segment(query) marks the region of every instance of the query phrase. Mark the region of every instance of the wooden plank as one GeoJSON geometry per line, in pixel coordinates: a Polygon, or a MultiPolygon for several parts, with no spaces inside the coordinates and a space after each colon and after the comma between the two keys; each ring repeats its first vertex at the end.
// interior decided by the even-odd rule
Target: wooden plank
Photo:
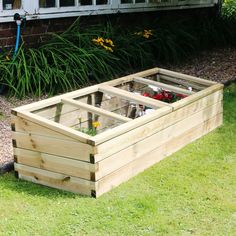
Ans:
{"type": "Polygon", "coordinates": [[[145,154],[151,151],[164,144],[175,137],[180,135],[186,132],[196,126],[210,119],[220,113],[222,113],[222,103],[220,102],[213,105],[178,122],[152,135],[153,136],[146,137],[140,141],[135,143],[132,145],[98,162],[98,170],[96,173],[96,180],[101,178],[110,173],[123,166],[145,154]]]}
{"type": "Polygon", "coordinates": [[[186,80],[184,81],[177,78],[172,77],[163,75],[162,75],[160,76],[159,77],[159,78],[164,80],[172,82],[178,84],[185,86],[186,88],[191,87],[194,89],[198,90],[199,91],[200,91],[206,88],[206,86],[202,86],[194,83],[189,82],[191,81],[186,81],[186,80]]]}
{"type": "Polygon", "coordinates": [[[157,109],[161,107],[168,106],[172,106],[168,104],[160,101],[155,100],[151,98],[145,97],[144,96],[135,94],[127,91],[110,86],[106,85],[100,85],[98,90],[104,93],[111,94],[119,97],[123,97],[123,98],[131,101],[132,102],[136,102],[136,103],[144,105],[150,107],[154,109],[157,109]]]}
{"type": "MultiPolygon", "coordinates": [[[[177,113],[174,113],[170,116],[165,116],[169,113],[171,113],[171,108],[167,107],[162,107],[164,108],[159,109],[152,113],[141,117],[136,119],[131,122],[123,124],[111,130],[109,130],[101,134],[99,134],[94,137],[92,137],[92,139],[96,145],[101,144],[116,137],[120,136],[132,130],[142,126],[154,120],[160,124],[164,125],[168,125],[170,122],[174,122],[176,120],[182,119],[183,115],[185,116],[194,112],[200,111],[198,110],[200,109],[204,109],[204,107],[206,107],[215,103],[222,100],[223,96],[223,94],[222,90],[218,90],[212,94],[207,95],[204,97],[197,100],[192,103],[187,104],[183,109],[183,110],[177,113]],[[163,116],[165,118],[159,118],[163,116]]],[[[155,127],[146,126],[142,127],[145,128],[146,132],[150,129],[152,131],[156,129],[157,124],[156,123],[155,127]]]]}
{"type": "Polygon", "coordinates": [[[95,173],[95,164],[90,163],[72,159],[54,155],[52,155],[45,153],[18,148],[14,148],[14,155],[17,159],[17,163],[22,164],[33,167],[51,171],[59,173],[66,175],[82,178],[90,180],[91,178],[91,173],[95,173]]]}
{"type": "Polygon", "coordinates": [[[45,108],[39,109],[37,110],[32,112],[32,113],[45,118],[50,119],[54,119],[56,115],[57,106],[61,104],[59,103],[55,104],[52,104],[54,105],[43,107],[45,108]]]}
{"type": "Polygon", "coordinates": [[[95,188],[95,183],[90,181],[71,176],[53,172],[36,168],[27,166],[25,165],[14,163],[15,170],[19,172],[19,178],[39,184],[44,185],[55,188],[81,194],[90,195],[91,197],[91,191],[96,189],[95,188]]]}
{"type": "MultiPolygon", "coordinates": [[[[56,104],[59,103],[62,98],[74,98],[84,96],[84,95],[96,92],[98,88],[98,85],[88,87],[84,88],[74,91],[43,100],[29,104],[19,107],[12,109],[16,112],[27,111],[32,111],[44,108],[48,106],[51,106],[56,104]]],[[[130,80],[133,80],[133,76],[138,76],[142,77],[147,76],[158,73],[159,72],[159,68],[155,68],[147,70],[141,72],[130,75],[123,77],[110,81],[101,84],[114,86],[120,84],[121,84],[130,80]]]]}
{"type": "Polygon", "coordinates": [[[188,130],[180,135],[175,137],[161,146],[154,150],[133,161],[114,172],[97,181],[96,186],[97,191],[96,192],[97,197],[101,196],[104,193],[112,189],[122,183],[128,180],[158,162],[190,143],[206,134],[222,124],[222,113],[194,127],[190,130],[188,130]]]}
{"type": "Polygon", "coordinates": [[[161,75],[165,75],[181,79],[192,82],[195,82],[201,85],[204,85],[209,86],[217,84],[218,83],[208,80],[206,80],[192,76],[180,73],[174,72],[169,70],[163,69],[159,69],[159,74],[161,75]]]}
{"type": "Polygon", "coordinates": [[[163,89],[178,93],[184,94],[186,95],[190,95],[194,93],[195,92],[185,89],[184,89],[170,85],[165,84],[160,82],[157,82],[152,80],[146,79],[139,77],[134,77],[134,81],[137,82],[142,83],[148,85],[152,85],[160,88],[163,89]]]}
{"type": "Polygon", "coordinates": [[[222,90],[224,86],[221,84],[216,84],[194,94],[190,96],[180,100],[172,104],[172,105],[174,109],[175,110],[179,109],[189,104],[194,102],[199,99],[204,97],[217,91],[222,90]]]}
{"type": "Polygon", "coordinates": [[[92,86],[80,89],[72,92],[66,93],[61,95],[46,99],[36,102],[19,107],[13,109],[13,111],[17,112],[28,111],[33,111],[37,110],[50,106],[60,103],[61,99],[64,98],[74,98],[86,95],[87,94],[93,93],[97,91],[98,85],[93,85],[95,86],[92,86]]]}
{"type": "Polygon", "coordinates": [[[107,111],[103,109],[81,102],[70,99],[64,99],[60,100],[64,103],[68,103],[69,104],[77,107],[82,108],[88,111],[93,112],[100,115],[107,116],[107,117],[115,119],[120,121],[125,122],[132,120],[132,119],[122,116],[112,112],[107,111]]]}
{"type": "Polygon", "coordinates": [[[36,115],[29,112],[17,112],[17,116],[21,117],[25,119],[33,122],[42,126],[50,129],[62,134],[73,138],[79,141],[84,143],[88,143],[92,144],[91,140],[89,139],[91,138],[90,136],[86,134],[73,129],[65,126],[61,124],[55,122],[36,115]]]}
{"type": "MultiPolygon", "coordinates": [[[[47,119],[54,120],[54,121],[58,119],[58,116],[60,116],[60,122],[57,123],[62,123],[62,124],[66,121],[64,120],[68,120],[69,115],[78,112],[79,109],[73,106],[66,104],[59,103],[51,106],[40,109],[32,112],[32,113],[47,119]],[[56,110],[58,105],[62,105],[62,109],[60,113],[56,114],[56,110]]],[[[86,103],[86,97],[81,97],[83,98],[79,99],[81,101],[85,101],[86,103]]]]}
{"type": "MultiPolygon", "coordinates": [[[[131,129],[127,130],[121,129],[123,125],[119,127],[113,129],[113,134],[120,130],[124,131],[117,136],[108,136],[106,142],[103,142],[97,145],[95,158],[97,162],[98,161],[107,157],[112,154],[121,150],[137,142],[138,142],[146,137],[150,136],[157,132],[170,126],[188,117],[192,114],[196,113],[221,101],[223,97],[222,91],[218,91],[213,94],[211,94],[199,100],[171,113],[167,113],[160,117],[156,119],[151,120],[139,126],[135,126],[131,129]]],[[[97,143],[96,139],[103,135],[103,139],[105,135],[101,134],[94,137],[95,143],[97,143]]],[[[135,120],[129,123],[132,124],[135,120]]],[[[108,131],[105,133],[109,135],[108,131]]],[[[139,118],[138,117],[137,122],[139,118]]]]}
{"type": "Polygon", "coordinates": [[[23,118],[22,117],[12,116],[12,120],[11,121],[12,125],[14,125],[14,131],[22,132],[30,134],[36,134],[49,137],[61,139],[66,140],[76,141],[76,139],[72,139],[74,138],[62,134],[54,131],[54,130],[47,128],[30,121],[23,118]]]}
{"type": "Polygon", "coordinates": [[[117,79],[102,83],[101,85],[107,85],[114,86],[123,85],[121,84],[126,83],[133,80],[134,77],[145,77],[157,74],[159,72],[159,68],[154,68],[150,69],[140,72],[133,74],[127,76],[121,77],[117,79]]]}
{"type": "Polygon", "coordinates": [[[127,123],[121,124],[120,126],[116,127],[111,130],[107,130],[106,132],[99,134],[91,138],[91,139],[95,145],[97,145],[105,142],[111,139],[119,136],[127,132],[143,125],[149,122],[159,118],[171,112],[173,108],[169,107],[163,107],[149,114],[138,118],[131,121],[127,123]]]}
{"type": "MultiPolygon", "coordinates": [[[[58,116],[62,117],[68,115],[66,114],[71,113],[79,109],[74,107],[74,106],[67,105],[60,103],[55,104],[50,106],[47,106],[43,108],[33,111],[32,113],[45,118],[53,120],[58,119],[58,116]],[[56,114],[57,106],[62,106],[61,112],[58,113],[58,115],[56,114]]],[[[80,101],[86,101],[86,97],[82,96],[84,97],[81,97],[80,101]]]]}
{"type": "Polygon", "coordinates": [[[68,157],[79,160],[90,162],[90,154],[94,154],[94,148],[91,146],[87,144],[76,141],[77,142],[65,140],[33,134],[29,134],[17,132],[13,132],[12,134],[12,138],[17,141],[16,142],[16,146],[19,148],[27,149],[29,150],[41,152],[49,154],[61,156],[68,157]]]}

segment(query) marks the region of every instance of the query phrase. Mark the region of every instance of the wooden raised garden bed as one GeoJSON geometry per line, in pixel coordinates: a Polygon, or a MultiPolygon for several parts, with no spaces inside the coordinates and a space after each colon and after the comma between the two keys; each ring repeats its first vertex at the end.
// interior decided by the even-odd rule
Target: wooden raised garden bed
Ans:
{"type": "Polygon", "coordinates": [[[31,181],[36,183],[74,192],[97,197],[149,167],[196,139],[206,134],[222,124],[223,106],[222,108],[223,85],[210,81],[158,68],[155,68],[138,73],[61,95],[17,108],[12,110],[12,123],[15,169],[16,173],[19,178],[31,181]]]}

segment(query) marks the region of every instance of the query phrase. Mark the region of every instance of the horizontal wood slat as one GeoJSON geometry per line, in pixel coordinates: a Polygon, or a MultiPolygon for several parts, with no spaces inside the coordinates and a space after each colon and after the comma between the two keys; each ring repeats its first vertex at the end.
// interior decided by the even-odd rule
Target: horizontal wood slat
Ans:
{"type": "Polygon", "coordinates": [[[98,170],[96,174],[97,179],[101,178],[105,175],[116,170],[117,169],[133,160],[138,158],[146,153],[151,152],[151,151],[167,142],[171,139],[184,133],[196,126],[214,117],[218,114],[222,113],[222,103],[218,103],[212,106],[211,106],[180,121],[168,127],[157,132],[151,136],[147,137],[143,139],[124,149],[98,162],[98,170]]]}
{"type": "Polygon", "coordinates": [[[122,116],[112,112],[107,111],[103,109],[81,102],[70,99],[62,99],[63,104],[64,103],[67,103],[74,106],[81,108],[82,108],[88,111],[93,112],[96,114],[97,114],[109,117],[120,121],[125,122],[133,120],[127,117],[122,116]]]}
{"type": "Polygon", "coordinates": [[[204,97],[208,96],[208,95],[220,90],[222,91],[223,87],[223,85],[221,84],[214,84],[216,85],[212,85],[212,86],[205,89],[189,96],[174,103],[172,105],[174,109],[175,110],[179,109],[200,99],[204,97]]]}
{"type": "Polygon", "coordinates": [[[154,81],[147,79],[139,77],[135,77],[134,80],[136,82],[142,83],[148,85],[152,85],[160,88],[163,89],[178,93],[184,94],[186,95],[190,95],[194,93],[194,92],[189,90],[176,87],[175,86],[166,84],[159,82],[154,81]]]}
{"type": "Polygon", "coordinates": [[[14,148],[14,156],[16,157],[17,163],[22,164],[33,167],[51,171],[59,173],[66,175],[77,177],[90,180],[91,174],[95,172],[95,165],[90,163],[72,159],[60,156],[52,155],[41,152],[33,151],[28,150],[19,148],[14,148]]]}
{"type": "Polygon", "coordinates": [[[192,82],[195,82],[201,85],[211,86],[217,84],[216,82],[208,80],[206,80],[196,77],[180,73],[171,71],[169,70],[163,69],[159,69],[159,74],[161,75],[165,75],[181,79],[192,82]]]}
{"type": "Polygon", "coordinates": [[[26,111],[31,112],[29,111],[34,111],[45,108],[45,107],[52,106],[56,104],[60,103],[61,99],[64,98],[74,98],[86,95],[87,94],[96,92],[98,88],[98,85],[93,85],[95,86],[92,86],[84,88],[71,92],[60,95],[50,98],[46,99],[33,103],[29,104],[16,108],[12,109],[17,112],[26,111]]]}
{"type": "MultiPolygon", "coordinates": [[[[96,152],[95,159],[98,161],[103,159],[114,153],[119,151],[128,146],[140,141],[146,137],[153,135],[153,134],[174,124],[189,117],[190,116],[211,106],[220,102],[223,96],[221,91],[220,91],[192,103],[186,106],[181,109],[171,113],[168,113],[157,119],[149,122],[138,127],[133,128],[132,130],[128,130],[124,132],[118,136],[108,139],[107,141],[96,146],[96,152]]],[[[122,127],[117,127],[120,128],[122,127]]]]}
{"type": "Polygon", "coordinates": [[[95,188],[95,183],[90,181],[62,174],[36,168],[27,166],[20,164],[15,163],[14,165],[15,169],[18,173],[20,178],[26,180],[36,183],[45,185],[47,186],[56,188],[76,193],[79,193],[87,195],[91,195],[91,191],[96,189],[95,188]]]}
{"type": "Polygon", "coordinates": [[[198,138],[206,134],[223,123],[223,85],[210,81],[158,68],[148,70],[123,77],[97,85],[61,95],[24,106],[12,110],[12,141],[14,149],[14,164],[16,172],[20,178],[40,184],[64,190],[87,195],[97,197],[149,167],[198,138]],[[150,92],[150,88],[146,85],[153,85],[174,92],[189,95],[184,98],[171,104],[149,98],[130,92],[131,88],[137,91],[150,92]],[[129,119],[131,112],[143,112],[142,108],[151,108],[150,113],[134,119],[129,119]],[[85,134],[91,127],[94,120],[101,123],[95,136],[85,134]],[[194,93],[186,88],[193,87],[194,93]],[[136,105],[131,109],[132,104],[136,105]]]}
{"type": "Polygon", "coordinates": [[[111,94],[113,95],[122,97],[131,101],[132,102],[136,102],[139,104],[141,104],[150,107],[154,109],[157,109],[164,106],[171,106],[167,104],[160,101],[155,100],[151,98],[145,97],[144,96],[135,94],[127,91],[110,86],[106,85],[102,85],[100,86],[99,87],[99,91],[100,91],[104,93],[111,94]]]}
{"type": "Polygon", "coordinates": [[[35,123],[21,117],[17,116],[12,116],[12,118],[11,122],[14,126],[15,127],[15,131],[31,134],[36,134],[44,136],[56,138],[66,140],[76,141],[76,139],[74,139],[68,136],[69,135],[64,135],[60,133],[56,132],[52,129],[50,129],[35,123]]]}
{"type": "Polygon", "coordinates": [[[115,187],[128,180],[136,175],[141,172],[162,160],[167,156],[171,154],[204,135],[211,131],[217,127],[222,124],[222,114],[218,114],[218,115],[207,121],[187,131],[179,136],[177,136],[168,142],[163,144],[163,145],[152,151],[133,161],[112,173],[103,178],[97,182],[96,187],[97,198],[106,192],[109,191],[115,187]]]}
{"type": "Polygon", "coordinates": [[[58,139],[50,137],[42,136],[34,134],[29,134],[17,132],[13,132],[12,134],[12,138],[17,141],[16,142],[16,146],[19,148],[27,149],[29,150],[41,152],[49,154],[63,156],[68,157],[74,159],[81,160],[89,162],[90,160],[90,154],[94,154],[94,148],[90,145],[79,142],[75,142],[66,140],[58,139]]]}
{"type": "Polygon", "coordinates": [[[192,88],[197,90],[199,91],[205,89],[207,86],[196,84],[196,83],[184,80],[176,79],[178,78],[162,75],[158,77],[160,77],[160,79],[161,79],[172,82],[176,84],[178,84],[184,86],[186,87],[184,88],[192,87],[192,88]]]}
{"type": "Polygon", "coordinates": [[[18,116],[31,121],[44,127],[57,131],[57,132],[62,134],[73,138],[81,142],[85,143],[89,143],[90,137],[90,136],[86,134],[73,129],[65,126],[61,124],[55,122],[36,115],[29,112],[18,112],[17,115],[18,116]]]}

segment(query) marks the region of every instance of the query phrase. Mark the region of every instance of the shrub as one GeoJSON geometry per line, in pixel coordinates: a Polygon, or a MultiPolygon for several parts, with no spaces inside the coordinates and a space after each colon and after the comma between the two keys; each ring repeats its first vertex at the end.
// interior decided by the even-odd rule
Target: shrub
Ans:
{"type": "Polygon", "coordinates": [[[82,30],[78,20],[67,30],[61,34],[53,34],[49,40],[37,48],[25,49],[23,44],[15,57],[10,58],[11,52],[4,52],[0,53],[0,84],[7,86],[9,95],[15,95],[22,97],[31,94],[38,96],[44,93],[53,94],[67,91],[97,82],[101,82],[124,74],[134,70],[139,70],[154,66],[158,63],[177,63],[202,50],[214,47],[231,46],[236,46],[236,31],[235,27],[236,19],[226,18],[205,18],[201,19],[188,19],[169,23],[153,22],[152,27],[145,25],[140,25],[135,28],[126,28],[119,26],[114,26],[108,22],[105,26],[101,25],[95,25],[82,30]]]}
{"type": "Polygon", "coordinates": [[[222,16],[225,18],[232,18],[236,19],[236,0],[224,0],[223,4],[222,5],[222,16]]]}

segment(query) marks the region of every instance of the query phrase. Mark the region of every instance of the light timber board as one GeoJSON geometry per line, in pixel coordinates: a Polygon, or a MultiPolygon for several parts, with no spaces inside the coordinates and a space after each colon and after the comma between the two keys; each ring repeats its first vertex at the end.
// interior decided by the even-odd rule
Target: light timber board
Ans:
{"type": "MultiPolygon", "coordinates": [[[[151,121],[156,119],[169,113],[171,113],[171,108],[169,107],[163,107],[148,115],[149,116],[144,116],[136,119],[126,124],[123,124],[109,131],[107,131],[94,137],[92,137],[92,139],[96,145],[100,144],[115,137],[127,132],[138,127],[150,122],[151,121]]],[[[188,113],[187,109],[189,109],[190,105],[190,104],[194,103],[195,104],[194,109],[200,109],[201,106],[209,105],[223,99],[222,90],[220,89],[216,89],[215,91],[211,93],[212,90],[209,90],[205,93],[203,95],[197,96],[193,99],[190,98],[196,94],[190,96],[189,98],[186,103],[186,107],[185,108],[184,103],[176,104],[178,105],[173,104],[173,106],[177,111],[179,108],[183,108],[183,113],[187,112],[188,113]]],[[[222,85],[219,86],[222,88],[222,85]]]]}
{"type": "Polygon", "coordinates": [[[192,83],[188,81],[184,80],[181,80],[177,78],[163,75],[161,75],[160,78],[161,79],[172,82],[176,84],[178,84],[184,86],[186,87],[184,88],[192,87],[194,89],[198,90],[198,91],[202,90],[206,88],[206,86],[197,84],[192,82],[192,83]]]}
{"type": "Polygon", "coordinates": [[[100,108],[92,106],[92,105],[87,104],[77,101],[70,99],[62,99],[63,104],[64,103],[67,103],[71,105],[73,105],[80,108],[83,108],[88,111],[93,112],[96,114],[97,114],[110,117],[111,118],[115,118],[113,119],[119,120],[123,122],[126,122],[132,120],[132,119],[119,115],[115,113],[110,112],[100,108]]]}
{"type": "Polygon", "coordinates": [[[194,92],[191,91],[186,89],[181,88],[171,85],[166,84],[159,82],[154,81],[140,77],[135,77],[134,80],[136,82],[142,83],[147,85],[151,85],[167,90],[178,93],[181,93],[186,95],[190,95],[194,93],[194,92]]]}
{"type": "Polygon", "coordinates": [[[204,85],[209,86],[217,84],[217,83],[212,81],[203,79],[188,75],[180,73],[174,72],[169,70],[163,69],[159,69],[159,74],[161,75],[165,75],[181,79],[192,82],[195,82],[201,85],[204,85]]]}
{"type": "Polygon", "coordinates": [[[218,103],[189,117],[180,121],[177,123],[152,135],[152,136],[147,137],[140,141],[104,159],[98,163],[98,170],[96,174],[96,179],[99,179],[120,167],[138,158],[146,153],[151,151],[167,142],[171,139],[184,133],[196,126],[210,119],[220,113],[222,113],[222,103],[218,103]]]}
{"type": "Polygon", "coordinates": [[[188,118],[192,114],[196,113],[210,107],[211,106],[220,102],[222,98],[222,92],[217,93],[213,94],[206,98],[202,98],[202,99],[195,102],[184,107],[180,110],[176,110],[176,111],[165,115],[155,120],[149,122],[144,125],[123,133],[123,134],[108,140],[100,145],[96,146],[96,153],[95,157],[96,161],[103,159],[112,154],[128,146],[140,141],[145,137],[151,136],[151,135],[176,123],[182,120],[188,118]]]}
{"type": "Polygon", "coordinates": [[[53,138],[56,138],[66,140],[76,141],[77,140],[70,137],[57,132],[52,129],[50,129],[35,123],[28,120],[24,118],[17,116],[12,116],[12,126],[15,131],[21,132],[29,134],[36,134],[53,138]]]}
{"type": "Polygon", "coordinates": [[[33,167],[51,171],[59,173],[66,175],[77,177],[90,180],[91,178],[91,173],[95,173],[95,165],[90,163],[76,160],[65,157],[47,154],[42,152],[32,151],[24,149],[18,148],[14,148],[14,155],[17,163],[22,164],[33,167]]]}
{"type": "Polygon", "coordinates": [[[29,134],[17,132],[13,132],[12,134],[12,138],[17,141],[16,142],[16,147],[29,150],[41,152],[49,154],[62,156],[69,157],[73,159],[81,160],[85,161],[90,162],[90,155],[95,153],[94,152],[94,148],[92,146],[76,141],[75,142],[71,141],[53,138],[38,135],[34,134],[29,134]]]}
{"type": "Polygon", "coordinates": [[[90,139],[90,136],[86,134],[73,129],[57,123],[36,115],[29,112],[17,112],[17,116],[24,118],[40,125],[47,128],[52,129],[60,133],[73,138],[79,141],[84,143],[88,143],[90,139]]]}
{"type": "Polygon", "coordinates": [[[109,191],[120,184],[126,181],[165,158],[181,148],[197,139],[211,131],[217,127],[222,124],[222,114],[218,114],[218,115],[193,128],[185,133],[178,136],[154,150],[137,159],[125,166],[108,175],[96,183],[96,196],[98,197],[108,191],[109,191]]]}
{"type": "Polygon", "coordinates": [[[87,195],[91,195],[91,191],[95,189],[95,183],[90,181],[62,174],[44,170],[15,163],[15,165],[14,163],[15,169],[18,173],[20,178],[26,180],[39,184],[45,185],[51,187],[68,191],[76,193],[79,193],[87,195]]]}
{"type": "Polygon", "coordinates": [[[122,97],[131,101],[134,102],[150,107],[154,109],[157,109],[164,106],[171,106],[167,104],[160,101],[155,100],[151,98],[145,97],[144,96],[135,94],[127,91],[110,86],[106,85],[102,85],[100,86],[99,87],[99,91],[103,92],[104,93],[110,94],[122,97]]]}
{"type": "Polygon", "coordinates": [[[192,95],[178,101],[172,104],[174,110],[180,109],[181,108],[185,106],[198,100],[199,99],[204,97],[217,91],[222,91],[223,87],[223,85],[221,84],[216,84],[203,90],[193,94],[192,95]]]}

